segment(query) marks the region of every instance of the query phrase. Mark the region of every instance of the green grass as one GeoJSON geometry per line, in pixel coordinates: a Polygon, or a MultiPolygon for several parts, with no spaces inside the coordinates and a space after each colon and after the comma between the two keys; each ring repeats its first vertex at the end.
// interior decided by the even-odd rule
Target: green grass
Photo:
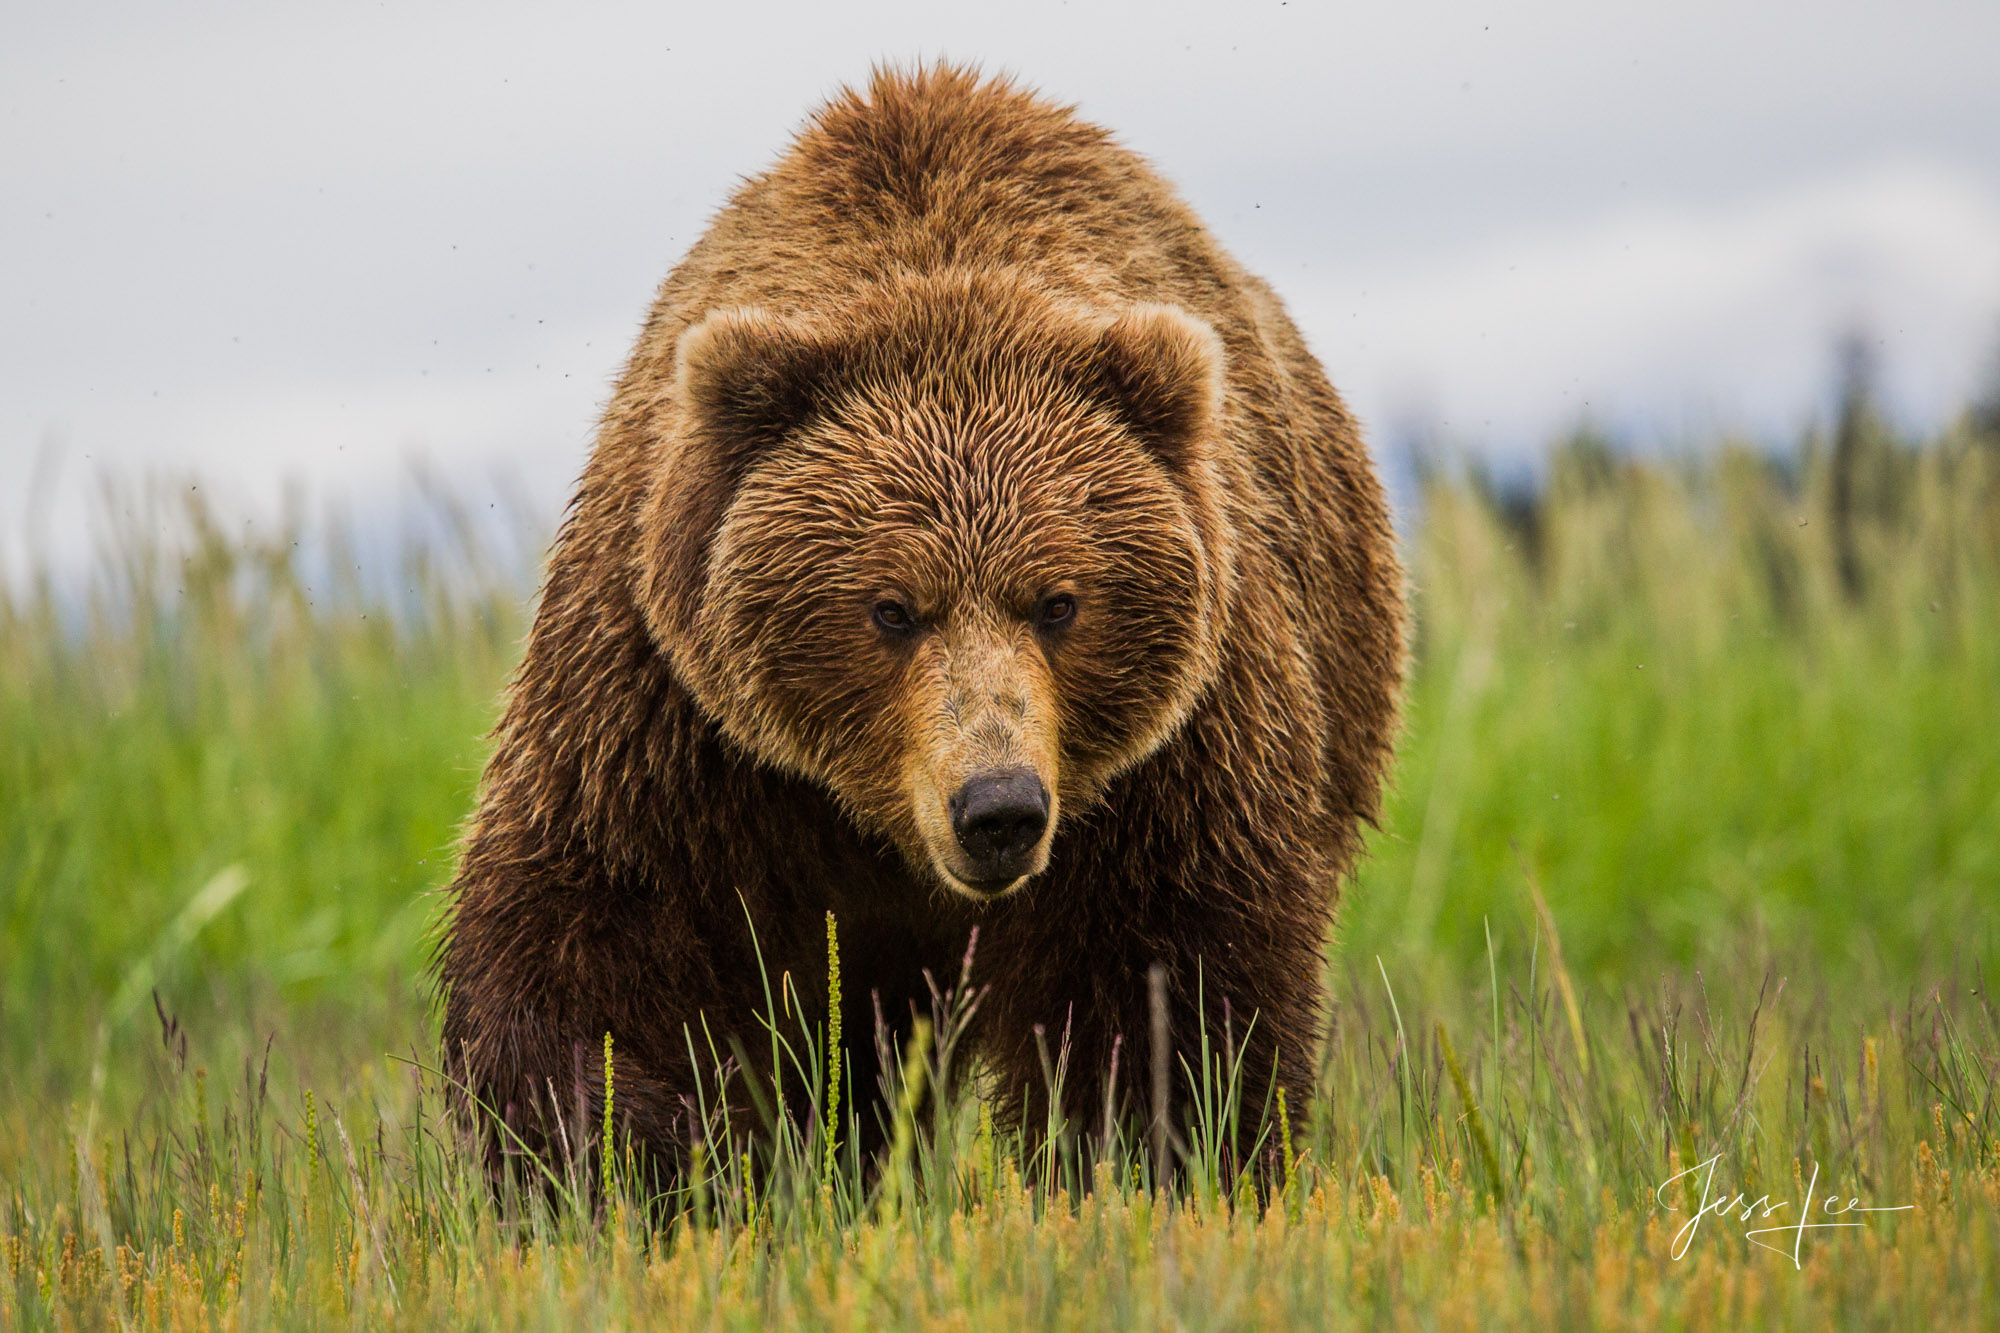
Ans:
{"type": "MultiPolygon", "coordinates": [[[[1961,431],[1920,447],[1871,439],[1869,505],[1837,517],[1819,455],[1776,463],[1738,449],[1660,466],[1621,462],[1586,440],[1564,446],[1539,497],[1512,500],[1463,475],[1432,477],[1409,552],[1420,615],[1407,735],[1385,821],[1347,898],[1329,965],[1336,1010],[1321,1099],[1268,1126],[1276,1196],[1259,1201],[1196,1149],[1189,1191],[1155,1195],[1145,1145],[1093,1146],[1084,1126],[1039,1159],[986,1128],[975,1095],[955,1095],[877,1180],[803,1125],[745,1164],[731,1155],[654,1213],[629,1195],[605,1213],[494,1206],[440,1127],[423,968],[438,900],[526,615],[517,563],[439,501],[457,546],[413,545],[392,580],[304,580],[297,551],[338,531],[226,535],[200,505],[155,492],[81,595],[30,586],[0,605],[0,1327],[366,1322],[567,1327],[577,1322],[1211,1328],[1295,1323],[1976,1326],[2000,1299],[2000,1031],[1988,1001],[2000,868],[2000,446],[1961,431]],[[1688,1197],[1660,1182],[1719,1153],[1715,1189],[1797,1201],[1809,1183],[1899,1211],[1803,1239],[1800,1267],[1711,1216],[1675,1260],[1688,1197]],[[1848,589],[1834,554],[1847,542],[1866,577],[1848,589]]],[[[818,1034],[796,1031],[796,1077],[820,1079],[818,1034]]]]}

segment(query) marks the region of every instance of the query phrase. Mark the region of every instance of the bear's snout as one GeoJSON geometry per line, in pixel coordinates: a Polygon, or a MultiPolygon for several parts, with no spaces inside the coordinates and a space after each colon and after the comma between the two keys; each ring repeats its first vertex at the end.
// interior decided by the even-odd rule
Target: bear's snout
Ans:
{"type": "Polygon", "coordinates": [[[1050,800],[1047,789],[1035,773],[1023,766],[974,774],[948,801],[953,833],[980,881],[1010,883],[1027,873],[1049,822],[1050,800]]]}

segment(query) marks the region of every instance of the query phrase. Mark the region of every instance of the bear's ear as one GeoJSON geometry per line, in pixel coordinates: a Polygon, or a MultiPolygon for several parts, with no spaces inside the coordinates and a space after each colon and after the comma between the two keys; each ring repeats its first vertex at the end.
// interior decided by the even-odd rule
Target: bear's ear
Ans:
{"type": "Polygon", "coordinates": [[[815,324],[786,319],[755,307],[717,309],[682,333],[676,347],[676,390],[693,425],[715,439],[750,452],[779,438],[803,422],[828,384],[835,356],[833,344],[815,324]]]}
{"type": "Polygon", "coordinates": [[[643,596],[655,633],[666,643],[691,623],[699,605],[714,535],[745,473],[761,454],[807,420],[828,392],[839,360],[837,345],[819,325],[751,308],[715,310],[681,334],[675,349],[674,397],[680,418],[679,429],[669,435],[643,521],[643,596]]]}
{"type": "Polygon", "coordinates": [[[1173,469],[1184,472],[1193,467],[1220,411],[1223,396],[1224,350],[1214,328],[1176,306],[1149,303],[1134,305],[1113,320],[1099,335],[1096,353],[1104,389],[1132,431],[1173,469]]]}

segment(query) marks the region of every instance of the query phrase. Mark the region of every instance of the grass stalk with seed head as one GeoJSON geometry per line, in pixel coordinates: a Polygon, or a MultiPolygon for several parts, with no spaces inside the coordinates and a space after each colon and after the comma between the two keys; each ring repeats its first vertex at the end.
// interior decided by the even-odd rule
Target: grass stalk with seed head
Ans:
{"type": "Polygon", "coordinates": [[[828,1003],[824,1057],[825,1077],[824,1161],[822,1175],[822,1192],[830,1201],[838,1166],[840,1105],[844,1066],[843,1049],[841,973],[837,923],[834,915],[830,910],[826,915],[827,986],[828,1003]]]}

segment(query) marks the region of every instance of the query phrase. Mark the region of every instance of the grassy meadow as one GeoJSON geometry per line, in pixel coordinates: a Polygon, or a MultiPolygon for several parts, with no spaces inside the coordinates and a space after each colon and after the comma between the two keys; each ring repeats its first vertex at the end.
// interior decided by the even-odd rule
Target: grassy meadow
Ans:
{"type": "MultiPolygon", "coordinates": [[[[1872,430],[1837,472],[1819,443],[1780,458],[1725,444],[1690,458],[1634,462],[1584,437],[1559,447],[1538,490],[1516,494],[1450,468],[1430,475],[1407,547],[1419,615],[1406,735],[1388,810],[1327,955],[1335,1011],[1318,1101],[1280,1106],[1232,1095],[1225,1068],[1190,1052],[1209,1127],[1233,1112],[1262,1125],[1263,1192],[1195,1133],[1176,1189],[1155,1189],[1151,1147],[1085,1124],[1026,1157],[969,1090],[934,1100],[977,969],[891,1089],[896,1147],[878,1172],[843,1154],[853,1090],[826,1124],[787,1125],[767,1149],[709,1159],[674,1198],[642,1200],[613,1131],[582,1125],[547,1194],[612,1182],[602,1209],[490,1198],[443,1122],[424,960],[502,684],[519,649],[531,559],[436,496],[430,536],[362,576],[337,524],[231,530],[184,487],[132,493],[85,589],[16,577],[0,604],[0,1328],[675,1325],[989,1328],[1991,1326],[2000,1297],[2000,1024],[1987,989],[2000,941],[2000,440],[1969,425],[1919,443],[1872,430]]],[[[773,1035],[825,1106],[824,1034],[801,1029],[779,998],[773,1035]]]]}

